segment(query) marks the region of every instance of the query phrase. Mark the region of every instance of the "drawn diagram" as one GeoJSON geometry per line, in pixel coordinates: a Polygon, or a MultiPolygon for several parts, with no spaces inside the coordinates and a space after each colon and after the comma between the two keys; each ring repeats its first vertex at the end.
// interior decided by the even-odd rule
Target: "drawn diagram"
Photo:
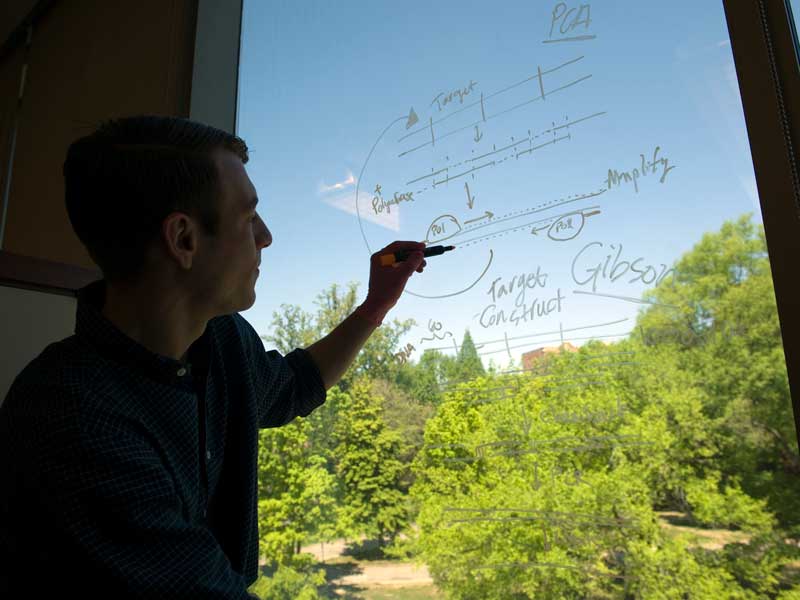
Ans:
{"type": "Polygon", "coordinates": [[[400,230],[401,218],[404,237],[434,243],[450,240],[462,248],[476,247],[481,258],[470,260],[470,266],[459,273],[464,279],[449,290],[440,285],[434,291],[415,289],[415,282],[406,287],[404,293],[427,299],[447,299],[472,289],[490,270],[495,252],[503,252],[504,238],[510,235],[527,235],[529,244],[559,243],[577,238],[603,213],[599,200],[607,189],[579,190],[561,198],[537,199],[520,209],[521,198],[511,205],[507,198],[492,197],[491,187],[477,188],[486,177],[534,176],[536,156],[568,144],[608,113],[591,109],[577,116],[565,114],[555,120],[549,115],[558,110],[558,99],[580,89],[593,75],[586,72],[584,55],[550,65],[532,65],[531,72],[494,90],[482,90],[480,80],[471,79],[464,85],[435,93],[423,112],[411,107],[407,113],[391,121],[378,136],[361,167],[355,190],[355,208],[364,242],[370,255],[382,229],[364,227],[366,223],[378,224],[384,230],[400,230]],[[500,210],[512,206],[515,210],[500,210]]]}

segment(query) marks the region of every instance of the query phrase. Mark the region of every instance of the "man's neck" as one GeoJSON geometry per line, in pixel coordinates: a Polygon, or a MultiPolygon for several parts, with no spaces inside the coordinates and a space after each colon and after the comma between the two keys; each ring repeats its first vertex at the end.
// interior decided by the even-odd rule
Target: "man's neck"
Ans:
{"type": "Polygon", "coordinates": [[[129,288],[119,289],[106,284],[104,301],[101,311],[104,317],[128,337],[154,353],[183,362],[187,360],[189,347],[204,333],[207,322],[194,322],[190,320],[190,311],[186,309],[177,301],[166,294],[153,291],[143,293],[139,290],[129,288]]]}

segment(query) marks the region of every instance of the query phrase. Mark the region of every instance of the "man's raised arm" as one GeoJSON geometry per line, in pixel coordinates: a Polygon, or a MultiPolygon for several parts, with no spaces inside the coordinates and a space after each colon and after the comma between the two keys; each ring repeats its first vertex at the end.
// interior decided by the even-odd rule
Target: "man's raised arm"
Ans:
{"type": "Polygon", "coordinates": [[[390,309],[396,304],[413,272],[422,272],[426,264],[422,252],[426,246],[423,242],[403,241],[396,241],[375,253],[371,257],[369,288],[365,301],[349,316],[330,333],[307,348],[320,372],[326,391],[338,382],[350,366],[370,335],[380,324],[390,309]],[[405,249],[413,251],[406,261],[389,266],[380,265],[380,256],[405,249]]]}

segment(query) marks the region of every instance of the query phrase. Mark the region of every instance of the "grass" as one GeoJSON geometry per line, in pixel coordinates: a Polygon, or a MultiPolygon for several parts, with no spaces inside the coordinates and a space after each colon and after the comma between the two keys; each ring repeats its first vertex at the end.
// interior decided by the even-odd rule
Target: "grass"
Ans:
{"type": "Polygon", "coordinates": [[[363,591],[363,600],[439,600],[445,597],[432,585],[421,585],[423,586],[407,587],[394,589],[388,588],[374,588],[363,591]]]}

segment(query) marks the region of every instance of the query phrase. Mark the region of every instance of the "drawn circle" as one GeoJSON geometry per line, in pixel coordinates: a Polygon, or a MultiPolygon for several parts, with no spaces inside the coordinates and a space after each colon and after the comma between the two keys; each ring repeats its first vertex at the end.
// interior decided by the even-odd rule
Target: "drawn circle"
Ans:
{"type": "MultiPolygon", "coordinates": [[[[403,116],[391,122],[384,130],[377,139],[370,150],[361,169],[356,185],[355,198],[356,213],[363,240],[368,251],[368,254],[371,258],[372,252],[363,227],[363,222],[360,215],[359,202],[359,189],[363,174],[372,155],[375,148],[389,129],[395,124],[401,121],[406,121],[409,117],[403,116]]],[[[420,298],[435,299],[450,297],[458,295],[467,291],[476,285],[485,275],[492,263],[493,259],[493,252],[490,248],[488,261],[484,269],[474,282],[465,288],[455,292],[441,295],[427,295],[415,293],[410,291],[406,288],[403,292],[420,298]]]]}

